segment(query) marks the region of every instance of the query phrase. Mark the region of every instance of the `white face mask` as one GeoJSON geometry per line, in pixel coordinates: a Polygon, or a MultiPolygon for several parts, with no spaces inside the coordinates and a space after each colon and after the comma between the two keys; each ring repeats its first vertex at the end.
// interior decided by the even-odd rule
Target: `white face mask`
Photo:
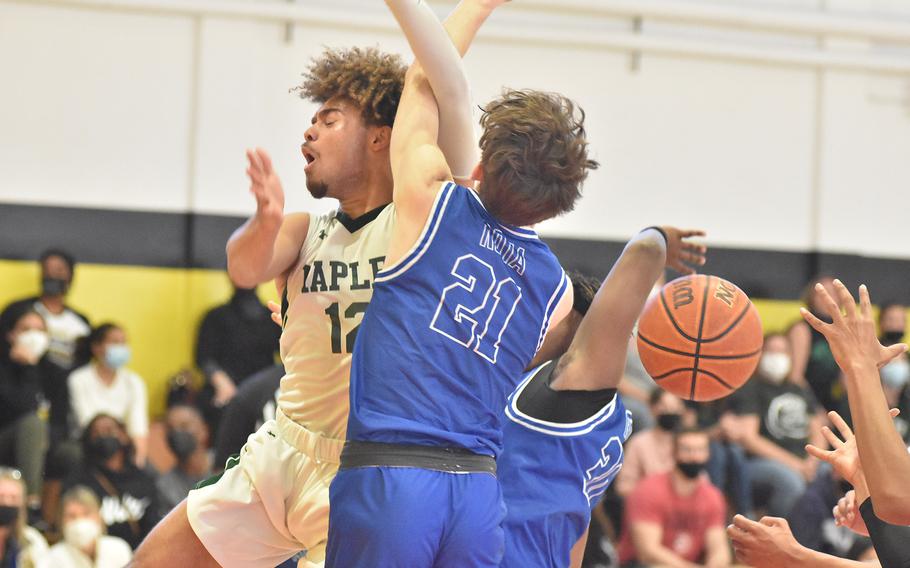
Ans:
{"type": "Polygon", "coordinates": [[[70,545],[81,550],[87,549],[97,541],[101,534],[101,527],[97,521],[89,518],[80,518],[66,524],[63,529],[64,540],[70,545]]]}
{"type": "Polygon", "coordinates": [[[791,370],[791,363],[790,356],[785,353],[765,353],[761,358],[758,367],[759,373],[773,383],[778,384],[783,382],[791,370]]]}
{"type": "Polygon", "coordinates": [[[15,341],[17,346],[21,346],[27,350],[35,357],[40,359],[48,350],[50,343],[50,339],[47,333],[41,330],[35,329],[20,332],[15,341]]]}

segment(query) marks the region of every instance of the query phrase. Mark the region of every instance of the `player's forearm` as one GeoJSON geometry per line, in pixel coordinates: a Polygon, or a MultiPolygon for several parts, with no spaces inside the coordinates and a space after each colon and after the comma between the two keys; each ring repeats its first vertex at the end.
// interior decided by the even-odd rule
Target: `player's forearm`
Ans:
{"type": "Polygon", "coordinates": [[[910,525],[910,486],[905,481],[910,478],[910,457],[904,443],[893,424],[881,385],[877,368],[873,362],[865,362],[845,371],[849,405],[853,419],[858,448],[866,481],[874,503],[877,516],[886,522],[901,525],[910,525]]]}
{"type": "Polygon", "coordinates": [[[597,293],[564,358],[565,369],[554,380],[553,388],[588,390],[617,388],[623,376],[628,339],[654,284],[662,273],[666,260],[666,241],[659,231],[646,229],[630,240],[597,293]]]}
{"type": "Polygon", "coordinates": [[[281,227],[281,223],[260,218],[258,214],[250,219],[233,233],[229,240],[226,248],[228,273],[232,281],[242,287],[252,287],[264,281],[271,279],[268,274],[274,251],[275,244],[281,227]]]}
{"type": "Polygon", "coordinates": [[[879,563],[862,562],[840,558],[809,549],[803,548],[802,553],[797,561],[793,566],[799,566],[802,568],[871,568],[876,566],[881,567],[879,563]]]}

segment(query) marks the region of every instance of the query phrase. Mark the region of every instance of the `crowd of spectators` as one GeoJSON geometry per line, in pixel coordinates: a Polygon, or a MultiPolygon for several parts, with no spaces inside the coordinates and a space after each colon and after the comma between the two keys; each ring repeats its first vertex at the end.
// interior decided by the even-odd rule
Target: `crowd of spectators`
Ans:
{"type": "MultiPolygon", "coordinates": [[[[77,268],[71,255],[55,248],[41,255],[41,293],[9,304],[0,316],[0,465],[0,566],[120,566],[161,517],[185,498],[191,488],[219,471],[229,455],[238,452],[249,434],[274,415],[276,394],[284,370],[276,360],[280,331],[253,290],[236,288],[229,302],[210,311],[200,323],[195,360],[203,378],[202,387],[171,394],[165,418],[150,427],[146,381],[130,368],[131,351],[128,330],[116,322],[94,322],[65,301],[77,268]],[[156,435],[174,467],[155,469],[150,458],[156,435]]],[[[849,417],[842,377],[825,338],[800,319],[785,333],[768,333],[754,378],[731,396],[711,403],[690,403],[656,387],[641,367],[632,341],[622,393],[634,417],[634,433],[625,446],[624,467],[594,517],[585,566],[731,566],[734,562],[724,530],[735,513],[754,519],[766,514],[788,519],[795,539],[805,547],[843,558],[864,559],[872,552],[870,541],[833,522],[831,512],[850,487],[831,467],[806,454],[805,445],[826,446],[822,431],[828,409],[849,417]]],[[[890,406],[903,410],[895,422],[904,439],[910,441],[910,359],[905,353],[881,369],[881,380],[890,406]]],[[[906,331],[906,307],[888,303],[880,309],[880,339],[885,346],[901,341],[906,331]]],[[[821,319],[827,317],[811,282],[806,307],[821,319]]],[[[830,278],[816,280],[829,287],[830,278]]]]}

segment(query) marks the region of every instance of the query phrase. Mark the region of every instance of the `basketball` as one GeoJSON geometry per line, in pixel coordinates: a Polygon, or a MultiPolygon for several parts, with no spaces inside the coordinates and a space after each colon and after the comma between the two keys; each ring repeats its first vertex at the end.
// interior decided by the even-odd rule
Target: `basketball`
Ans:
{"type": "Polygon", "coordinates": [[[660,387],[685,399],[700,401],[714,400],[728,395],[745,383],[755,370],[761,355],[763,340],[761,320],[755,307],[745,293],[729,281],[711,275],[689,275],[669,282],[646,304],[639,321],[637,343],[640,357],[645,369],[660,387]]]}

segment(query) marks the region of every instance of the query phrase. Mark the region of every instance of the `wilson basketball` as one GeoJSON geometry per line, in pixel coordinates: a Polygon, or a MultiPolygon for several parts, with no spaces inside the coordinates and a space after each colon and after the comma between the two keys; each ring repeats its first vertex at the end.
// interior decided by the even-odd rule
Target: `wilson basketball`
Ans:
{"type": "Polygon", "coordinates": [[[646,305],[639,320],[637,343],[641,360],[646,370],[660,387],[686,399],[700,401],[714,400],[730,394],[748,380],[754,371],[761,355],[763,336],[761,321],[756,309],[745,293],[729,281],[711,275],[689,275],[669,282],[646,305]]]}

